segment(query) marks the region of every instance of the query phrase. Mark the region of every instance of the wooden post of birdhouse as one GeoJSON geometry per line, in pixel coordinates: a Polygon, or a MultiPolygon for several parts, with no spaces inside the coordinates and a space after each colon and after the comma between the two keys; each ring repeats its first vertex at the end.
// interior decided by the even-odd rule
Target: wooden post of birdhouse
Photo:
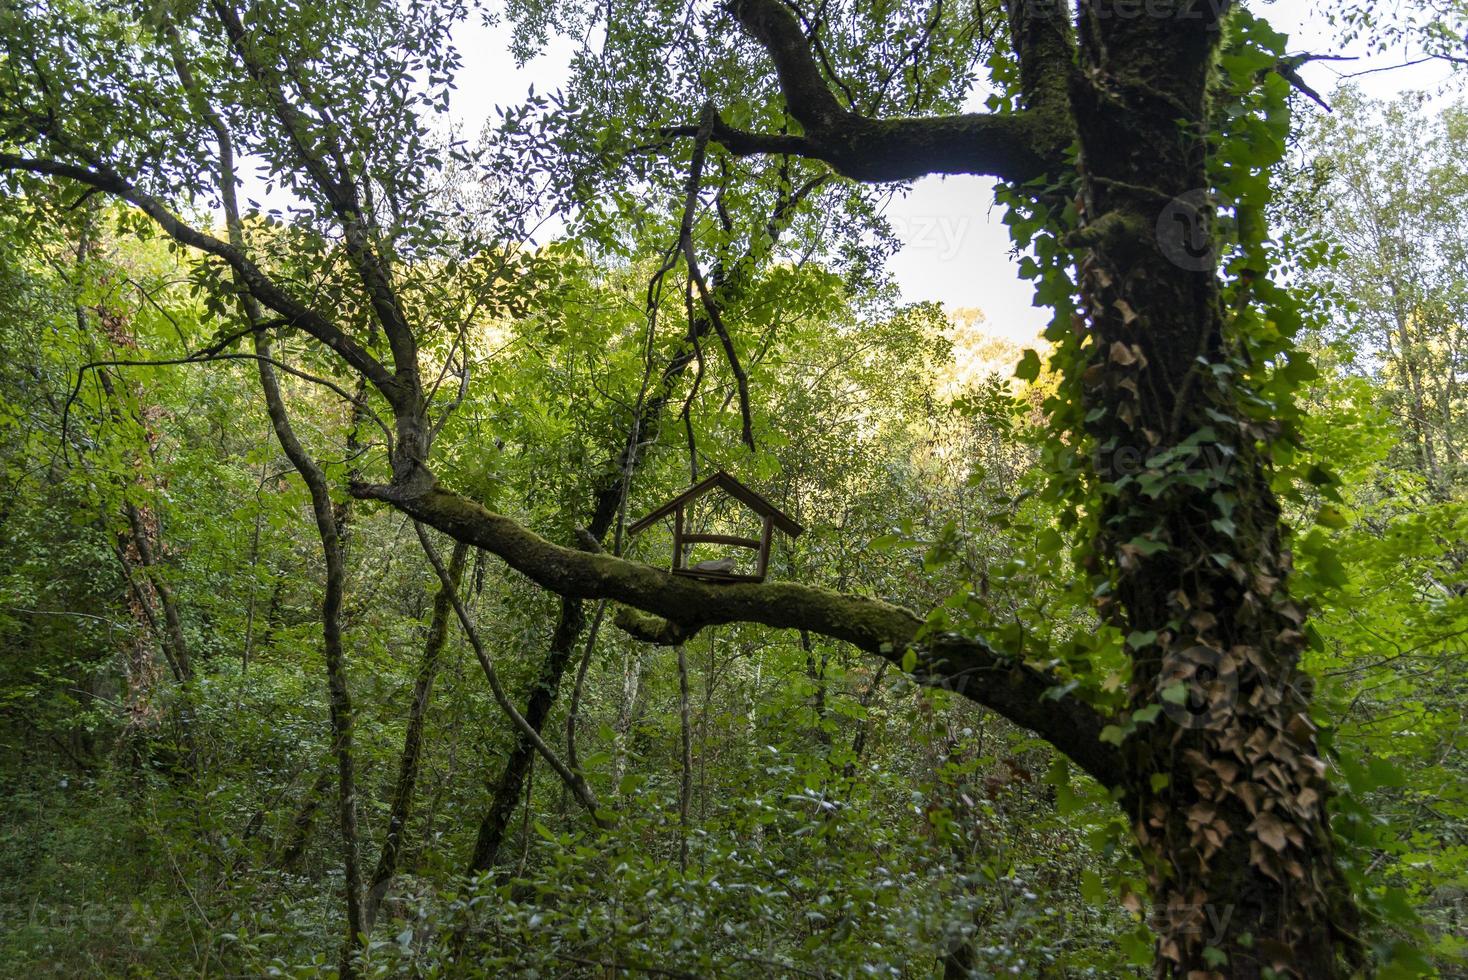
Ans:
{"type": "Polygon", "coordinates": [[[763,580],[767,573],[772,542],[774,520],[772,515],[764,514],[758,555],[756,576],[759,580],[763,580]]]}
{"type": "Polygon", "coordinates": [[[673,562],[672,567],[675,572],[684,570],[686,558],[685,549],[685,511],[683,506],[679,505],[675,511],[675,521],[673,541],[673,562]]]}

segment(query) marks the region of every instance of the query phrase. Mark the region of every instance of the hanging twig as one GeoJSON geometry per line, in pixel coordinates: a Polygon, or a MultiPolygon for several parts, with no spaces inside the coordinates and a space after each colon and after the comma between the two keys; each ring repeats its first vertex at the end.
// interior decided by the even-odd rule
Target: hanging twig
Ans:
{"type": "Polygon", "coordinates": [[[577,726],[584,685],[600,628],[608,605],[607,601],[601,601],[598,606],[589,630],[582,657],[579,664],[567,716],[567,763],[573,770],[580,771],[577,749],[577,726]]]}
{"type": "Polygon", "coordinates": [[[696,198],[708,141],[711,135],[716,116],[712,103],[705,103],[694,147],[688,194],[688,201],[680,228],[680,243],[691,279],[696,287],[705,312],[723,347],[739,391],[742,425],[742,439],[751,451],[755,451],[747,376],[741,364],[731,338],[725,325],[717,302],[711,294],[699,268],[692,235],[692,203],[696,198]]]}
{"type": "Polygon", "coordinates": [[[690,471],[690,484],[697,484],[699,479],[698,455],[694,430],[691,418],[691,408],[698,395],[704,376],[704,363],[699,336],[699,331],[692,308],[692,286],[691,281],[685,291],[685,304],[687,308],[689,323],[689,337],[694,349],[696,368],[693,382],[682,406],[681,413],[687,440],[690,471]]]}

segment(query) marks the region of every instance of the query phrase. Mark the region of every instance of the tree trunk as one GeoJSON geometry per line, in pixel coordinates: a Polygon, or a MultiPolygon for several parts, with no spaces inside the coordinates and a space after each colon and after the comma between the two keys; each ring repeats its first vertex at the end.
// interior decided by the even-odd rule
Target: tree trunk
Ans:
{"type": "MultiPolygon", "coordinates": [[[[420,765],[423,731],[432,688],[438,671],[439,659],[447,639],[449,618],[452,614],[452,602],[449,587],[440,587],[434,601],[422,659],[415,684],[398,776],[391,799],[388,824],[378,863],[368,886],[365,911],[366,928],[371,929],[382,901],[398,868],[404,834],[411,811],[420,765]]],[[[453,587],[457,588],[461,580],[469,549],[465,543],[457,542],[453,550],[448,570],[453,587]]]]}
{"type": "Polygon", "coordinates": [[[1080,264],[1086,340],[1088,429],[1102,452],[1096,477],[1106,486],[1096,525],[1094,567],[1103,568],[1102,612],[1135,638],[1130,708],[1164,714],[1125,738],[1124,805],[1151,883],[1159,976],[1254,978],[1272,970],[1313,979],[1344,976],[1341,954],[1352,949],[1355,915],[1335,860],[1325,807],[1329,792],[1309,710],[1309,687],[1298,670],[1304,613],[1285,591],[1291,557],[1283,548],[1279,507],[1269,488],[1268,428],[1251,421],[1238,404],[1243,356],[1223,307],[1211,240],[1211,208],[1200,205],[1207,176],[1208,87],[1219,30],[1203,10],[1180,2],[1167,15],[1082,17],[1081,68],[1070,89],[1082,154],[1082,241],[1092,249],[1080,264]],[[1180,447],[1183,455],[1200,443],[1227,451],[1205,481],[1173,479],[1155,497],[1144,495],[1128,462],[1180,447]],[[1159,696],[1179,685],[1190,696],[1186,705],[1159,696]],[[1178,252],[1168,234],[1180,230],[1194,250],[1178,252]],[[1169,217],[1192,225],[1175,230],[1169,217]]]}
{"type": "Polygon", "coordinates": [[[851,758],[846,765],[843,772],[844,778],[849,779],[853,778],[864,754],[871,725],[869,717],[866,713],[880,692],[882,681],[889,666],[887,662],[882,662],[878,667],[867,690],[861,695],[859,702],[863,712],[851,745],[851,758]]]}
{"type": "Polygon", "coordinates": [[[680,731],[681,745],[679,799],[679,870],[686,873],[688,861],[688,844],[692,782],[692,747],[689,702],[688,670],[685,646],[680,644],[676,649],[677,666],[679,683],[680,731]]]}
{"type": "MultiPolygon", "coordinates": [[[[631,480],[645,455],[644,449],[656,442],[666,408],[683,373],[700,356],[698,343],[715,329],[710,316],[694,314],[689,325],[689,337],[663,366],[655,387],[614,460],[608,476],[594,496],[592,517],[586,528],[592,541],[599,546],[613,527],[624,504],[631,480]]],[[[491,806],[481,822],[468,872],[471,877],[493,866],[521,792],[521,788],[535,751],[528,738],[520,735],[494,790],[491,806]]],[[[561,614],[523,716],[539,734],[553,706],[563,676],[586,620],[583,601],[563,598],[561,614]]],[[[723,308],[742,295],[762,254],[752,247],[725,271],[714,270],[711,294],[715,305],[723,308]]],[[[793,218],[797,204],[826,181],[824,176],[795,187],[783,188],[765,226],[769,239],[758,247],[770,250],[793,218]]],[[[690,182],[696,192],[697,177],[690,182]]]]}
{"type": "Polygon", "coordinates": [[[1432,495],[1440,498],[1445,489],[1428,414],[1427,402],[1418,357],[1418,345],[1409,331],[1407,322],[1410,316],[1400,295],[1397,285],[1394,281],[1391,286],[1393,297],[1393,310],[1397,331],[1397,358],[1400,381],[1407,395],[1410,424],[1416,446],[1420,467],[1432,495]]]}
{"type": "Polygon", "coordinates": [[[806,673],[813,686],[811,698],[814,721],[811,731],[812,739],[828,753],[832,743],[832,738],[826,727],[827,718],[826,701],[826,679],[827,657],[823,654],[818,660],[815,655],[809,631],[803,629],[799,634],[802,649],[806,656],[806,673]]]}
{"type": "Polygon", "coordinates": [[[157,597],[164,614],[165,634],[165,648],[180,683],[187,683],[194,675],[176,598],[157,566],[157,561],[142,513],[132,501],[126,499],[124,506],[130,529],[130,539],[148,581],[157,597]]]}
{"type": "MultiPolygon", "coordinates": [[[[517,739],[496,786],[490,808],[480,823],[468,870],[471,877],[493,868],[514,812],[520,801],[523,785],[536,749],[526,736],[517,733],[517,739]]],[[[563,599],[562,613],[552,640],[551,647],[528,699],[524,717],[536,732],[541,732],[554,705],[561,681],[583,623],[583,605],[579,600],[563,599]]]]}
{"type": "Polygon", "coordinates": [[[293,871],[305,853],[323,797],[331,783],[331,770],[323,767],[306,791],[296,815],[291,822],[290,835],[281,850],[278,865],[282,870],[293,871]]]}

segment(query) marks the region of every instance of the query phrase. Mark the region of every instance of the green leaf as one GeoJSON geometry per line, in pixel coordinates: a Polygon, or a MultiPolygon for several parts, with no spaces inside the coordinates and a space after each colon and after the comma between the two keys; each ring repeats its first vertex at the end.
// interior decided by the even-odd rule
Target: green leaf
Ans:
{"type": "Polygon", "coordinates": [[[1039,376],[1041,369],[1041,364],[1038,354],[1032,349],[1026,349],[1014,373],[1015,378],[1028,382],[1034,382],[1039,376]]]}
{"type": "Polygon", "coordinates": [[[1129,541],[1127,546],[1148,557],[1167,550],[1167,544],[1150,537],[1138,536],[1129,541]]]}
{"type": "Polygon", "coordinates": [[[1126,642],[1128,646],[1135,650],[1139,650],[1145,647],[1152,645],[1157,640],[1157,633],[1154,629],[1147,631],[1132,631],[1128,636],[1126,642]]]}
{"type": "Polygon", "coordinates": [[[1336,555],[1333,549],[1327,548],[1318,552],[1315,556],[1314,574],[1316,578],[1328,587],[1340,589],[1349,584],[1349,576],[1345,567],[1336,555]]]}
{"type": "Polygon", "coordinates": [[[1108,891],[1099,873],[1091,868],[1084,868],[1082,872],[1080,887],[1082,898],[1093,905],[1101,905],[1108,897],[1108,891]]]}
{"type": "Polygon", "coordinates": [[[1155,721],[1161,713],[1163,705],[1155,703],[1146,706],[1133,712],[1131,716],[1134,723],[1145,724],[1151,723],[1155,721]]]}
{"type": "Polygon", "coordinates": [[[1308,482],[1317,487],[1324,487],[1331,486],[1339,482],[1338,478],[1330,471],[1318,464],[1313,464],[1308,470],[1305,477],[1308,482]]]}

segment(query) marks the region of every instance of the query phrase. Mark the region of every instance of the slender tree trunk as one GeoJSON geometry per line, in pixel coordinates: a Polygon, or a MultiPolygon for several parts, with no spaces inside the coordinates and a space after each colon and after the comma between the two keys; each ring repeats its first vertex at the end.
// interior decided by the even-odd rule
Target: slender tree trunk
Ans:
{"type": "MultiPolygon", "coordinates": [[[[193,694],[189,686],[193,673],[189,650],[176,597],[161,570],[146,516],[127,495],[130,488],[125,481],[117,480],[123,499],[123,511],[128,523],[127,541],[136,557],[136,564],[124,552],[119,555],[140,610],[146,615],[172,673],[180,688],[176,717],[182,743],[187,756],[186,769],[190,774],[196,773],[200,760],[194,728],[193,694]],[[163,629],[159,630],[153,607],[154,601],[163,612],[163,629]]],[[[98,305],[94,312],[109,343],[115,347],[133,344],[125,317],[98,305]]],[[[106,368],[97,368],[97,377],[108,403],[107,411],[113,421],[120,424],[126,420],[112,375],[106,368]]],[[[84,225],[75,252],[78,273],[94,247],[90,218],[84,225]]],[[[85,335],[89,319],[88,312],[79,302],[74,310],[78,327],[85,335]]],[[[136,665],[147,671],[140,662],[136,665]]]]}
{"type": "Polygon", "coordinates": [[[679,684],[680,725],[681,743],[681,772],[679,796],[680,835],[679,840],[679,865],[681,871],[686,872],[688,860],[688,842],[693,768],[689,697],[688,669],[684,644],[679,644],[676,649],[679,684]]]}
{"type": "MultiPolygon", "coordinates": [[[[368,886],[365,911],[366,927],[371,930],[382,901],[398,868],[403,840],[411,810],[419,771],[424,727],[433,685],[438,672],[440,656],[447,640],[449,619],[453,612],[449,587],[440,587],[434,601],[422,659],[415,683],[397,779],[392,795],[387,828],[378,862],[368,886]]],[[[454,589],[460,584],[468,553],[468,545],[457,541],[451,555],[448,571],[454,589]]]]}
{"type": "Polygon", "coordinates": [[[865,712],[869,709],[880,691],[882,682],[886,672],[890,665],[884,661],[879,665],[868,688],[862,695],[859,702],[864,712],[852,741],[851,748],[852,758],[847,764],[843,773],[846,779],[853,778],[864,754],[870,729],[870,721],[865,712]]]}
{"type": "MultiPolygon", "coordinates": [[[[252,326],[258,373],[271,425],[283,450],[307,486],[325,563],[325,579],[321,613],[333,754],[337,762],[339,823],[342,839],[347,935],[342,948],[339,974],[345,980],[356,975],[352,954],[365,934],[353,747],[353,709],[346,670],[341,621],[346,576],[341,528],[350,514],[334,507],[323,468],[307,453],[294,432],[274,370],[272,349],[257,302],[247,290],[241,290],[240,301],[247,323],[252,326]]],[[[215,132],[220,158],[219,186],[224,207],[229,242],[236,248],[243,248],[243,230],[237,199],[233,142],[221,117],[209,106],[187,66],[175,28],[165,21],[164,28],[173,47],[174,64],[181,82],[201,115],[215,132]]]]}
{"type": "Polygon", "coordinates": [[[193,670],[176,597],[160,571],[147,528],[141,513],[134,503],[125,500],[124,508],[129,524],[131,542],[139,557],[139,562],[163,610],[165,630],[165,642],[181,683],[186,683],[192,679],[193,670]]]}
{"type": "MultiPolygon", "coordinates": [[[[595,497],[593,514],[587,528],[590,539],[599,545],[612,529],[621,508],[630,478],[642,459],[644,447],[655,441],[665,406],[671,398],[676,381],[695,357],[691,344],[665,365],[657,393],[648,403],[617,458],[612,472],[595,497]]],[[[515,810],[535,748],[528,738],[520,735],[495,786],[490,807],[480,824],[467,873],[470,878],[493,867],[515,810]]],[[[523,715],[537,733],[542,731],[554,705],[561,682],[585,623],[584,602],[573,599],[562,599],[560,616],[553,632],[549,650],[530,693],[523,715]]]]}
{"type": "Polygon", "coordinates": [[[603,600],[599,604],[586,640],[581,660],[578,669],[566,721],[567,739],[567,763],[574,770],[580,771],[577,727],[584,688],[591,660],[594,654],[597,640],[608,604],[603,600]]]}
{"type": "Polygon", "coordinates": [[[256,650],[268,650],[273,644],[276,633],[282,625],[282,603],[286,578],[283,574],[275,577],[269,602],[267,603],[264,620],[264,626],[258,641],[255,645],[256,650]]]}
{"type": "Polygon", "coordinates": [[[648,652],[642,646],[628,647],[623,663],[620,705],[614,728],[615,750],[613,756],[613,784],[619,786],[626,771],[630,747],[631,735],[640,711],[639,700],[643,675],[648,652]]]}
{"type": "MultiPolygon", "coordinates": [[[[1434,497],[1440,495],[1444,487],[1432,430],[1428,420],[1427,401],[1417,355],[1417,346],[1407,324],[1411,315],[1397,282],[1390,282],[1394,323],[1396,330],[1395,357],[1401,384],[1407,399],[1411,430],[1414,437],[1420,469],[1434,497]]],[[[1387,353],[1393,353],[1390,341],[1387,353]]]]}
{"type": "MultiPolygon", "coordinates": [[[[522,789],[536,750],[529,738],[517,733],[517,739],[494,790],[491,806],[480,823],[468,870],[470,877],[491,869],[494,865],[514,812],[520,801],[522,789]]],[[[552,640],[551,648],[528,698],[524,718],[538,732],[543,731],[582,625],[582,602],[563,598],[561,617],[552,640]]]]}
{"type": "Polygon", "coordinates": [[[280,853],[278,864],[284,870],[294,870],[304,855],[324,796],[331,785],[332,770],[323,767],[308,788],[291,823],[290,835],[280,853]]]}
{"type": "Polygon", "coordinates": [[[826,727],[827,714],[826,705],[826,677],[827,658],[824,654],[818,660],[815,654],[809,632],[803,629],[800,633],[800,642],[806,657],[806,673],[813,686],[812,699],[812,708],[815,719],[811,734],[816,743],[828,751],[832,742],[831,736],[826,727]]]}
{"type": "Polygon", "coordinates": [[[356,804],[355,768],[353,750],[353,708],[347,679],[341,623],[341,613],[345,590],[345,570],[336,513],[322,470],[306,454],[293,433],[273,370],[266,359],[272,356],[268,340],[262,335],[256,334],[256,350],[262,359],[257,362],[268,409],[279,439],[308,486],[325,562],[325,585],[322,603],[323,651],[326,668],[332,747],[337,762],[339,819],[342,838],[348,931],[347,950],[343,955],[343,977],[355,975],[350,963],[350,948],[365,934],[356,804]]]}
{"type": "Polygon", "coordinates": [[[322,469],[306,455],[291,427],[274,373],[267,359],[271,357],[270,342],[261,334],[256,334],[255,343],[262,386],[271,419],[283,447],[307,484],[325,561],[325,585],[322,603],[323,649],[327,680],[332,749],[337,762],[339,822],[342,838],[348,936],[343,950],[341,971],[343,978],[356,975],[351,960],[352,950],[366,931],[362,908],[362,880],[359,855],[353,739],[353,708],[347,679],[341,623],[341,613],[345,590],[345,570],[336,513],[322,469]]]}

